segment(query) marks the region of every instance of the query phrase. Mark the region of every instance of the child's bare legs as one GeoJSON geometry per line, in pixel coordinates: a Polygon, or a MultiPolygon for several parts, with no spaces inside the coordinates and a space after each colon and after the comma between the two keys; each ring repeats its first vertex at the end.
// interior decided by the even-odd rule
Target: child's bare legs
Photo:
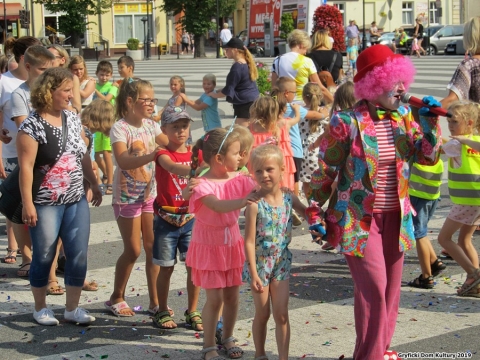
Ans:
{"type": "MultiPolygon", "coordinates": [[[[146,273],[150,299],[150,308],[157,306],[156,301],[152,301],[152,289],[151,282],[155,282],[157,276],[152,277],[152,273],[158,274],[158,268],[152,271],[148,265],[155,267],[152,263],[153,229],[153,214],[148,213],[138,217],[132,218],[118,217],[117,222],[122,238],[124,246],[124,250],[117,261],[115,271],[114,290],[110,298],[111,304],[116,304],[125,300],[125,291],[128,280],[135,263],[141,252],[141,231],[146,230],[143,234],[144,238],[144,245],[147,255],[146,273]],[[149,224],[143,224],[143,217],[150,218],[149,224]],[[145,247],[150,242],[149,253],[147,251],[147,247],[145,247]],[[148,232],[152,233],[150,238],[148,232]]],[[[134,315],[134,311],[128,308],[120,311],[123,314],[127,315],[129,314],[134,315]]],[[[156,290],[154,294],[156,298],[156,290]]]]}
{"type": "MultiPolygon", "coordinates": [[[[223,289],[223,302],[224,310],[222,315],[223,317],[223,336],[222,341],[229,338],[233,335],[234,327],[237,319],[239,302],[239,286],[234,286],[232,287],[228,287],[223,289]]],[[[224,344],[223,344],[227,350],[236,345],[234,342],[229,342],[224,344]]],[[[231,353],[232,357],[240,357],[243,355],[240,353],[231,353]]],[[[218,319],[218,313],[214,320],[218,319]]]]}
{"type": "Polygon", "coordinates": [[[107,184],[112,184],[113,182],[113,164],[112,155],[111,151],[104,150],[103,153],[103,157],[107,179],[107,184]]]}
{"type": "MultiPolygon", "coordinates": [[[[168,310],[168,298],[170,283],[171,276],[174,270],[174,266],[163,267],[162,265],[158,274],[156,286],[157,290],[158,306],[159,311],[163,311],[168,310]]],[[[177,326],[174,321],[168,321],[162,324],[162,328],[176,328],[177,326]]],[[[190,292],[188,290],[188,296],[190,296],[190,292]]]]}
{"type": "Polygon", "coordinates": [[[432,276],[431,264],[433,264],[437,259],[436,255],[430,240],[427,236],[425,236],[416,240],[417,253],[423,277],[423,278],[427,278],[432,276]]]}
{"type": "Polygon", "coordinates": [[[266,341],[267,331],[267,325],[270,315],[270,296],[269,285],[263,287],[263,292],[259,292],[252,290],[252,294],[254,302],[255,308],[255,313],[254,318],[252,324],[252,331],[255,348],[255,358],[261,357],[266,355],[265,345],[266,341]]]}
{"type": "Polygon", "coordinates": [[[146,273],[149,296],[150,301],[149,308],[153,308],[158,305],[157,290],[157,279],[159,274],[160,268],[153,263],[153,245],[154,241],[153,222],[154,214],[150,213],[144,212],[141,217],[141,226],[142,230],[143,246],[145,251],[146,257],[146,273]]]}
{"type": "MultiPolygon", "coordinates": [[[[103,176],[107,175],[108,178],[106,167],[106,165],[103,156],[102,157],[103,152],[95,152],[94,157],[95,157],[95,161],[97,164],[98,168],[101,172],[103,176]]],[[[103,184],[102,175],[101,177],[99,173],[98,175],[98,179],[97,179],[99,184],[103,184]]]]}
{"type": "MultiPolygon", "coordinates": [[[[7,241],[7,245],[8,249],[10,249],[18,251],[18,246],[14,233],[12,225],[13,224],[10,220],[6,219],[6,225],[7,241]]],[[[11,264],[16,263],[16,258],[13,259],[9,258],[5,258],[5,263],[11,264]]],[[[15,253],[15,258],[16,256],[16,251],[15,253]]]]}
{"type": "MultiPolygon", "coordinates": [[[[187,272],[187,281],[188,303],[188,308],[187,310],[189,314],[192,312],[197,310],[198,301],[201,288],[197,286],[194,285],[191,278],[191,267],[186,266],[187,272]]],[[[203,331],[203,324],[198,324],[197,327],[196,331],[203,331]]],[[[199,318],[197,317],[192,317],[192,320],[199,320],[199,318]]]]}
{"type": "MultiPolygon", "coordinates": [[[[218,317],[219,319],[219,312],[223,302],[223,289],[206,289],[206,302],[203,308],[202,314],[204,333],[204,348],[216,347],[215,338],[215,333],[218,317]]],[[[218,356],[217,351],[212,351],[205,354],[205,359],[208,360],[213,357],[218,356]]],[[[237,289],[238,292],[238,286],[237,289]]]]}
{"type": "MultiPolygon", "coordinates": [[[[471,237],[476,227],[475,225],[470,226],[459,223],[447,217],[438,237],[438,240],[440,244],[461,267],[469,274],[473,273],[479,266],[477,253],[471,243],[471,237]],[[458,238],[459,244],[456,244],[452,239],[453,234],[460,228],[460,233],[458,238]]],[[[467,278],[466,282],[467,284],[472,281],[467,278]]]]}
{"type": "Polygon", "coordinates": [[[273,316],[276,326],[275,332],[279,357],[277,358],[280,360],[288,360],[290,337],[290,328],[288,311],[289,293],[289,280],[284,280],[280,281],[274,281],[270,283],[270,293],[272,301],[272,309],[273,316]]]}

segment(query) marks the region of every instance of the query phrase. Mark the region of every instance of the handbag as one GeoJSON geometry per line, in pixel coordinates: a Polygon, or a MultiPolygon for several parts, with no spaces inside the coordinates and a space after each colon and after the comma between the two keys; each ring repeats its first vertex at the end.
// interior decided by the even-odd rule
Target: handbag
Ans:
{"type": "Polygon", "coordinates": [[[329,68],[325,70],[325,67],[320,68],[318,67],[318,63],[315,62],[315,67],[316,65],[317,69],[322,69],[321,71],[317,71],[318,76],[320,80],[324,87],[328,88],[330,87],[334,87],[336,84],[331,73],[335,64],[337,57],[338,53],[334,51],[334,53],[331,64],[330,64],[329,68]]]}
{"type": "MultiPolygon", "coordinates": [[[[22,214],[23,206],[19,183],[20,166],[17,166],[0,185],[0,212],[8,219],[14,223],[19,224],[23,224],[22,214]]],[[[40,167],[47,165],[53,166],[61,156],[65,150],[68,132],[68,128],[65,114],[62,110],[62,143],[58,154],[58,159],[53,158],[48,159],[49,155],[45,155],[48,145],[56,143],[56,138],[51,139],[52,142],[48,141],[44,144],[39,145],[33,169],[32,192],[32,198],[35,199],[37,194],[44,179],[45,175],[40,167]]],[[[52,131],[50,138],[54,136],[52,131]]]]}

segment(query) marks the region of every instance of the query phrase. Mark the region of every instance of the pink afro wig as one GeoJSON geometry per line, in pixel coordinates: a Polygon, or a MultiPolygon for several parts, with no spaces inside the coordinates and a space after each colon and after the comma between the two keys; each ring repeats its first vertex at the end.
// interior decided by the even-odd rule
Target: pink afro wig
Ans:
{"type": "Polygon", "coordinates": [[[355,97],[358,99],[363,99],[373,101],[377,99],[382,94],[386,92],[391,91],[398,82],[403,82],[407,92],[416,72],[414,65],[409,58],[399,56],[388,59],[382,64],[376,66],[359,80],[355,82],[354,87],[355,97]]]}

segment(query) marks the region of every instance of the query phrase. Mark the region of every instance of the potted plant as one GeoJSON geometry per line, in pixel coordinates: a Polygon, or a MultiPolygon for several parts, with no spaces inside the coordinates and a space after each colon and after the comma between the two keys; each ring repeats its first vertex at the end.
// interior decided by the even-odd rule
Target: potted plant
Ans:
{"type": "Polygon", "coordinates": [[[142,52],[139,48],[139,40],[135,38],[129,38],[126,44],[128,50],[126,51],[126,55],[131,57],[134,61],[142,60],[142,52]]]}
{"type": "Polygon", "coordinates": [[[289,52],[290,50],[288,45],[286,41],[289,34],[295,29],[294,24],[293,15],[289,12],[282,14],[280,24],[279,31],[280,29],[280,37],[283,41],[278,44],[279,54],[283,54],[289,52]]]}

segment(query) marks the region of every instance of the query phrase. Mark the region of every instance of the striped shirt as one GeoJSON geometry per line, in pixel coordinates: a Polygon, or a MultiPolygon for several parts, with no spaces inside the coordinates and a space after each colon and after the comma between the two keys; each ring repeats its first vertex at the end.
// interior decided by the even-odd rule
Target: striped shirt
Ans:
{"type": "Polygon", "coordinates": [[[379,153],[377,187],[375,195],[374,213],[379,213],[391,211],[396,211],[400,210],[400,207],[398,191],[398,182],[396,170],[395,146],[393,132],[390,119],[385,118],[385,119],[374,122],[376,133],[379,153]]]}

